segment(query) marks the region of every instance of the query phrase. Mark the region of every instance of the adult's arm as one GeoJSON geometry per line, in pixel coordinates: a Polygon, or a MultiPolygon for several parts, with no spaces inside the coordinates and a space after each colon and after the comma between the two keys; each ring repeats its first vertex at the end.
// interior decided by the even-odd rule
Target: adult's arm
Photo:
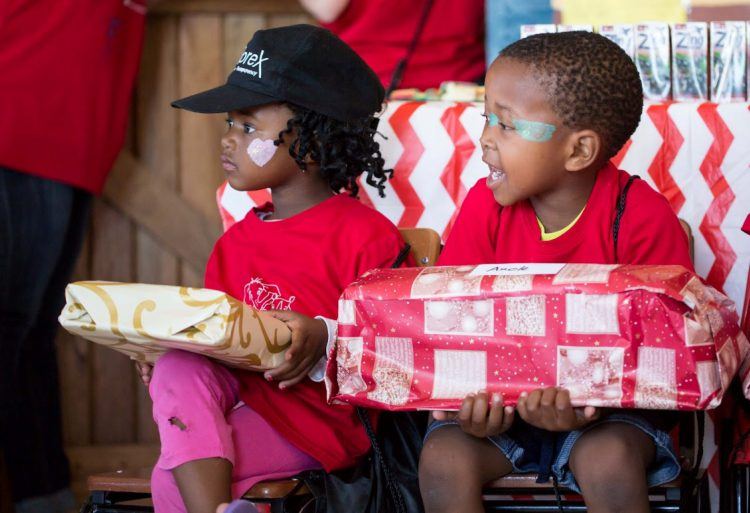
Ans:
{"type": "Polygon", "coordinates": [[[317,20],[322,23],[331,23],[337,19],[348,5],[350,0],[299,0],[302,7],[306,10],[317,20]]]}

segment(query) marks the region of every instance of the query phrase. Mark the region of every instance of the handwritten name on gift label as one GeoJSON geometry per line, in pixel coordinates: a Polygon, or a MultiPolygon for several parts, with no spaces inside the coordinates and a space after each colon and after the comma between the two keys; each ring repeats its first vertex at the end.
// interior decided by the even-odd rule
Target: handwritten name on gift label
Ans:
{"type": "Polygon", "coordinates": [[[557,274],[563,268],[565,264],[559,263],[519,264],[509,263],[511,264],[485,264],[479,265],[467,276],[502,276],[525,275],[542,275],[557,274]]]}

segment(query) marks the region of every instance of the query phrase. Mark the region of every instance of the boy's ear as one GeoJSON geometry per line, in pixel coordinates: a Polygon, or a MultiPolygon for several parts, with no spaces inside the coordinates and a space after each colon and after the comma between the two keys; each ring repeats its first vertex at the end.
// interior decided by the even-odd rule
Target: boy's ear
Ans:
{"type": "Polygon", "coordinates": [[[570,142],[568,156],[565,165],[567,171],[574,172],[580,171],[588,168],[598,160],[602,151],[603,147],[601,136],[593,130],[586,129],[574,132],[569,139],[570,142]]]}

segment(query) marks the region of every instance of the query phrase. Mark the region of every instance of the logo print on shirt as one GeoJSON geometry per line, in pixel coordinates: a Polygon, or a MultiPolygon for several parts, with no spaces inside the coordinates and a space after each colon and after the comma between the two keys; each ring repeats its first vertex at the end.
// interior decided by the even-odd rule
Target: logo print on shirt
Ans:
{"type": "Polygon", "coordinates": [[[264,50],[261,50],[260,53],[256,53],[249,51],[243,52],[235,67],[235,71],[251,75],[252,77],[262,78],[262,64],[270,59],[268,58],[264,58],[264,50]]]}
{"type": "Polygon", "coordinates": [[[244,302],[249,305],[260,311],[269,310],[290,310],[292,304],[296,299],[295,295],[285,299],[281,293],[280,289],[277,285],[264,283],[261,279],[256,277],[251,279],[244,287],[244,302]]]}

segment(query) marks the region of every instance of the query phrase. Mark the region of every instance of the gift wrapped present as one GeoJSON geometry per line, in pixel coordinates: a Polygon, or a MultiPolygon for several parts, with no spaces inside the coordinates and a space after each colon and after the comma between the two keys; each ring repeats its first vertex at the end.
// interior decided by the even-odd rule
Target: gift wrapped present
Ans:
{"type": "Polygon", "coordinates": [[[465,395],[479,391],[503,393],[506,404],[514,405],[521,392],[552,386],[568,389],[574,406],[693,410],[716,407],[738,368],[748,383],[748,340],[739,329],[734,303],[681,266],[633,266],[566,264],[505,264],[371,271],[349,286],[340,299],[338,339],[329,356],[326,377],[329,400],[391,410],[457,409],[465,395]]]}
{"type": "Polygon", "coordinates": [[[66,304],[58,320],[69,332],[123,353],[138,361],[153,362],[169,349],[180,349],[206,355],[234,367],[253,370],[262,370],[275,367],[283,362],[286,348],[290,345],[291,333],[284,323],[252,308],[220,291],[173,286],[95,281],[84,281],[69,284],[66,289],[66,304]]]}

